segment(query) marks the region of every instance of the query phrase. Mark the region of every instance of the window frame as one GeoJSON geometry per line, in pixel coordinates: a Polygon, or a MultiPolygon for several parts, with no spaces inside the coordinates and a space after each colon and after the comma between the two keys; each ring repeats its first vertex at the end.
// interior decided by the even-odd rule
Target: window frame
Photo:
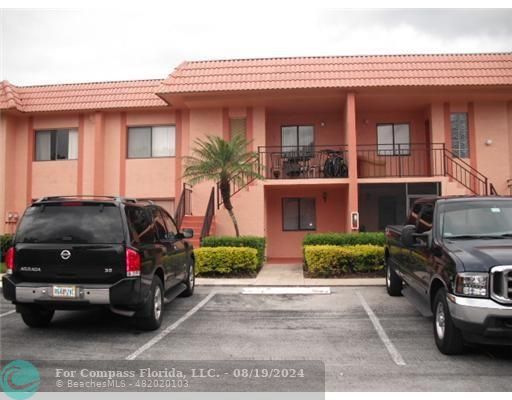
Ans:
{"type": "MultiPolygon", "coordinates": [[[[376,123],[376,136],[377,156],[384,157],[409,156],[411,156],[411,147],[412,143],[411,138],[411,122],[389,122],[387,123],[376,123]],[[395,125],[407,125],[408,127],[409,139],[407,152],[401,152],[395,149],[396,142],[395,139],[395,125]],[[392,153],[390,153],[390,150],[379,150],[379,126],[392,126],[392,143],[386,145],[392,145],[392,150],[391,148],[392,153]]],[[[403,142],[399,144],[404,144],[403,142]]]]}
{"type": "Polygon", "coordinates": [[[153,159],[176,158],[176,139],[177,133],[176,124],[157,124],[153,125],[131,125],[126,127],[126,149],[125,153],[126,159],[153,159]],[[174,155],[162,156],[153,156],[153,128],[157,127],[174,127],[174,155]],[[150,141],[149,145],[150,151],[150,157],[129,157],[129,139],[130,137],[129,132],[131,128],[135,129],[140,128],[150,128],[150,141]]]}
{"type": "Polygon", "coordinates": [[[245,116],[241,117],[230,117],[229,120],[229,137],[231,141],[233,139],[235,135],[233,133],[233,121],[243,121],[244,127],[244,133],[243,137],[246,138],[247,138],[247,129],[248,131],[247,117],[245,116]]]}
{"type": "Polygon", "coordinates": [[[33,155],[32,162],[42,162],[65,161],[75,161],[79,160],[80,156],[80,131],[78,127],[64,127],[60,128],[53,128],[33,129],[33,155]],[[55,157],[56,157],[57,153],[57,131],[67,131],[68,139],[68,156],[69,154],[69,134],[72,130],[77,132],[77,158],[61,158],[63,159],[56,158],[52,158],[52,148],[51,144],[53,135],[55,137],[55,157]],[[38,133],[50,133],[50,159],[46,160],[37,160],[37,137],[38,133]]]}
{"type": "MultiPolygon", "coordinates": [[[[450,146],[450,150],[457,158],[466,159],[470,158],[470,136],[469,117],[469,113],[466,111],[462,111],[460,112],[450,112],[450,142],[451,140],[450,146]],[[465,121],[466,131],[465,150],[466,152],[464,156],[461,156],[461,149],[462,149],[460,145],[461,141],[459,136],[458,141],[459,145],[457,149],[454,148],[454,125],[452,119],[453,115],[465,115],[466,120],[465,121]]],[[[461,134],[460,133],[459,127],[457,127],[457,133],[461,134]]]]}
{"type": "Polygon", "coordinates": [[[295,147],[297,151],[298,151],[300,147],[305,147],[305,145],[300,145],[299,134],[299,128],[302,127],[311,127],[313,130],[313,142],[312,146],[314,147],[316,142],[315,125],[313,124],[291,124],[287,125],[281,125],[280,130],[280,134],[281,132],[280,138],[281,148],[288,148],[295,147]],[[297,143],[295,146],[291,145],[284,145],[283,142],[283,128],[292,128],[292,127],[296,128],[296,135],[297,143]]]}
{"type": "Polygon", "coordinates": [[[283,232],[291,232],[312,231],[317,231],[317,216],[316,197],[282,197],[281,202],[282,229],[283,232]],[[314,227],[309,229],[307,228],[301,228],[301,203],[303,199],[313,200],[314,206],[314,227]],[[285,229],[285,200],[297,200],[297,225],[298,229],[285,229]]]}

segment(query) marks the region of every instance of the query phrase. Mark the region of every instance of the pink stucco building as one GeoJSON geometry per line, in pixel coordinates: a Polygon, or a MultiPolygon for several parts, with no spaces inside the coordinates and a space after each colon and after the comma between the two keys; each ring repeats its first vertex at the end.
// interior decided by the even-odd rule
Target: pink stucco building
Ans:
{"type": "MultiPolygon", "coordinates": [[[[189,154],[195,140],[209,134],[229,138],[234,133],[244,134],[251,142],[251,149],[259,154],[257,166],[268,179],[248,182],[232,197],[242,234],[265,235],[268,240],[267,256],[274,259],[301,257],[301,240],[307,232],[377,230],[390,223],[401,223],[414,198],[427,195],[509,193],[509,179],[512,175],[512,53],[498,54],[325,57],[183,62],[166,79],[19,87],[5,81],[0,84],[0,232],[14,232],[18,217],[31,200],[44,196],[62,194],[117,195],[155,200],[174,213],[183,191],[183,156],[189,154]],[[347,165],[348,174],[335,172],[333,161],[347,165]]],[[[189,194],[190,202],[183,224],[200,230],[215,181],[195,186],[189,194]]],[[[228,215],[215,202],[215,216],[212,229],[217,234],[234,234],[228,215]]]]}

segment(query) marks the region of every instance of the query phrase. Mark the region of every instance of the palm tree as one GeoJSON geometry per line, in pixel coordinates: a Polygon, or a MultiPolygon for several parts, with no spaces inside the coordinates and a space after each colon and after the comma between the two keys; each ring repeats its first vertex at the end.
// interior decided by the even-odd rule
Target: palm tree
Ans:
{"type": "Polygon", "coordinates": [[[204,139],[196,139],[194,148],[192,151],[192,156],[185,157],[185,168],[183,176],[192,185],[205,181],[211,181],[218,182],[224,207],[232,219],[237,238],[240,236],[237,220],[233,211],[233,206],[231,202],[231,182],[240,186],[247,182],[247,177],[258,179],[264,178],[255,171],[254,165],[257,161],[257,153],[253,152],[247,150],[249,142],[242,135],[235,135],[229,142],[217,136],[208,136],[204,139]]]}

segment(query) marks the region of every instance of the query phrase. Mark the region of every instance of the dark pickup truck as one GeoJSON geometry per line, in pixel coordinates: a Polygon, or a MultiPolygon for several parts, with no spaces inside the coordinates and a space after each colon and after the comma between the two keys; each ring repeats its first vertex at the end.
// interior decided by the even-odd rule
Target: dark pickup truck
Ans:
{"type": "Polygon", "coordinates": [[[103,196],[57,196],[40,199],[29,206],[21,220],[12,243],[6,255],[7,272],[2,279],[4,297],[13,303],[27,325],[31,327],[41,327],[49,324],[56,310],[69,309],[79,309],[98,306],[107,307],[114,313],[134,317],[139,328],[149,330],[160,328],[163,316],[163,304],[179,295],[188,296],[193,295],[195,279],[193,247],[184,239],[192,237],[194,233],[189,229],[178,230],[172,217],[162,208],[150,202],[139,202],[133,199],[103,196]]]}
{"type": "Polygon", "coordinates": [[[404,292],[423,314],[433,316],[433,331],[437,347],[443,354],[458,354],[464,351],[465,342],[512,345],[512,197],[484,197],[463,196],[419,199],[413,206],[405,226],[387,226],[386,231],[387,242],[385,251],[387,292],[392,296],[399,296],[404,292]]]}

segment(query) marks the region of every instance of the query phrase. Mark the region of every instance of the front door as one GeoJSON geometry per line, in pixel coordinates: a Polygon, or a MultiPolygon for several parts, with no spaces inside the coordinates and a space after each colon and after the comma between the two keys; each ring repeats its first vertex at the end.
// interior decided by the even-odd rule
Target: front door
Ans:
{"type": "Polygon", "coordinates": [[[396,196],[381,196],[378,200],[378,212],[379,230],[384,230],[387,225],[396,225],[397,223],[396,207],[398,200],[396,196]]]}

